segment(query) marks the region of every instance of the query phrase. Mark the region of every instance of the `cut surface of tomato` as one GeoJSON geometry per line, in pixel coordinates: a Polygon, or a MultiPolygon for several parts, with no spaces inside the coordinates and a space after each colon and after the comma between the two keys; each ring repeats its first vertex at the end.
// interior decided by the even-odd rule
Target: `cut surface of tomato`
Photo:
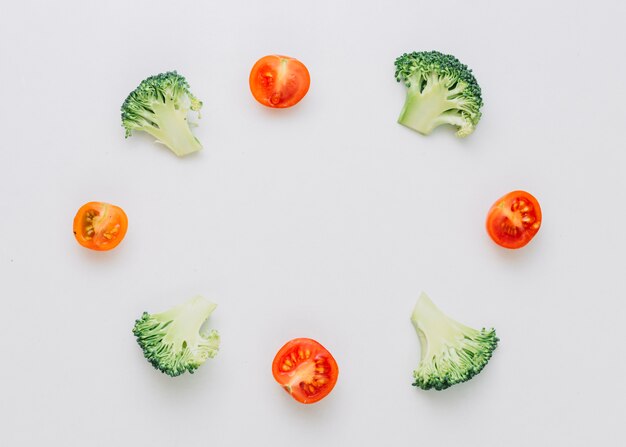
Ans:
{"type": "Polygon", "coordinates": [[[308,338],[296,338],[285,344],[277,353],[272,364],[272,372],[275,379],[293,398],[299,402],[306,404],[317,402],[329,394],[335,385],[338,377],[338,367],[335,360],[328,350],[316,341],[308,338]]]}
{"type": "Polygon", "coordinates": [[[542,213],[537,199],[527,192],[519,190],[508,193],[496,201],[490,209],[487,217],[486,226],[489,235],[495,243],[505,248],[514,249],[520,248],[529,243],[539,230],[542,222],[542,213]]]}
{"type": "Polygon", "coordinates": [[[250,73],[249,82],[251,91],[255,99],[263,105],[274,108],[285,108],[293,106],[301,100],[307,93],[310,85],[310,75],[305,65],[296,59],[287,56],[275,55],[261,57],[254,65],[250,73]]]}
{"type": "Polygon", "coordinates": [[[105,251],[115,248],[122,240],[126,233],[128,225],[128,220],[126,214],[120,207],[106,203],[100,202],[89,202],[81,207],[78,211],[73,222],[73,231],[77,241],[81,246],[98,251],[105,251]]]}

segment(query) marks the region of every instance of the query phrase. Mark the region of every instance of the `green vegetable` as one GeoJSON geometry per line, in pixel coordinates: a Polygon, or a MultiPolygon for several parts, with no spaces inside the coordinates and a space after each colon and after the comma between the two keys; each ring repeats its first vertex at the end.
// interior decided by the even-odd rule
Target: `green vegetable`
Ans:
{"type": "Polygon", "coordinates": [[[458,383],[467,381],[482,371],[489,360],[499,341],[494,330],[477,330],[466,326],[448,317],[438,309],[426,294],[422,293],[419,298],[413,312],[411,319],[419,337],[421,345],[421,359],[417,368],[414,372],[414,385],[425,390],[431,389],[442,390],[458,383]]]}
{"type": "Polygon", "coordinates": [[[197,296],[163,313],[155,314],[143,313],[142,317],[136,321],[133,331],[138,343],[143,350],[145,358],[157,369],[170,376],[174,377],[187,372],[192,373],[209,358],[213,358],[217,354],[220,340],[217,331],[211,330],[208,334],[200,332],[201,327],[217,306],[200,296],[197,296]]]}
{"type": "Polygon", "coordinates": [[[155,137],[157,141],[167,146],[178,156],[184,156],[200,150],[202,146],[196,137],[192,134],[188,120],[189,111],[199,112],[203,104],[189,90],[189,86],[185,78],[174,71],[152,76],[142,81],[138,87],[128,95],[121,108],[123,126],[126,130],[126,137],[130,137],[133,130],[145,131],[155,137]]]}
{"type": "Polygon", "coordinates": [[[457,136],[464,137],[472,133],[481,117],[480,109],[482,105],[481,90],[470,69],[453,56],[434,51],[428,52],[415,52],[398,57],[395,62],[395,77],[398,82],[403,81],[408,89],[404,106],[398,120],[399,123],[425,135],[429,134],[440,125],[447,124],[458,127],[457,136]]]}

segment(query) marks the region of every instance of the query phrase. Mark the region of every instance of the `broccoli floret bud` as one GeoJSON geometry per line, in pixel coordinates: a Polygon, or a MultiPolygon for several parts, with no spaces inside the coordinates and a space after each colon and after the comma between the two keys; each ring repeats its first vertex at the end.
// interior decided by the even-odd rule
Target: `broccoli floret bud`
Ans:
{"type": "Polygon", "coordinates": [[[212,330],[208,333],[200,333],[201,327],[216,307],[216,304],[209,302],[201,296],[197,296],[165,312],[157,314],[151,314],[144,312],[141,318],[136,321],[133,331],[139,345],[143,350],[145,358],[157,369],[170,376],[174,377],[187,372],[192,373],[208,359],[215,357],[218,351],[220,339],[217,331],[212,330]]]}
{"type": "Polygon", "coordinates": [[[464,137],[472,133],[481,117],[480,109],[483,104],[481,94],[481,90],[471,70],[454,56],[434,51],[428,52],[415,52],[398,57],[395,62],[395,77],[398,82],[402,81],[408,89],[404,106],[398,120],[399,123],[428,136],[437,126],[448,124],[458,127],[457,136],[464,137]]]}
{"type": "Polygon", "coordinates": [[[414,309],[411,319],[419,337],[421,346],[421,359],[417,368],[414,372],[414,386],[427,390],[430,389],[443,390],[453,385],[467,381],[482,371],[490,359],[499,341],[494,329],[487,330],[483,328],[480,331],[466,326],[448,317],[438,309],[426,294],[422,292],[414,309]]]}
{"type": "Polygon", "coordinates": [[[184,77],[173,71],[152,76],[142,81],[138,87],[128,95],[121,108],[122,114],[122,124],[126,131],[125,136],[130,137],[133,130],[145,131],[155,137],[159,143],[166,145],[178,156],[184,156],[202,149],[201,145],[197,138],[192,134],[188,120],[189,111],[199,112],[203,104],[190,92],[188,83],[184,77]]]}

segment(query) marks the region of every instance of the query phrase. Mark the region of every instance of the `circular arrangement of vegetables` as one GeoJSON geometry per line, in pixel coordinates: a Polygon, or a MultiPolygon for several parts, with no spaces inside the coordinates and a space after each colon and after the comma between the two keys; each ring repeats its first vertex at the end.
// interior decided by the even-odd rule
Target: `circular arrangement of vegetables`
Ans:
{"type": "MultiPolygon", "coordinates": [[[[395,60],[395,78],[407,87],[407,95],[397,122],[424,135],[428,135],[437,127],[445,125],[455,128],[457,137],[466,137],[473,133],[482,116],[480,109],[483,104],[480,87],[470,69],[453,56],[434,51],[403,54],[395,60]]],[[[410,318],[421,341],[421,359],[414,373],[414,386],[424,389],[442,390],[471,379],[484,369],[499,342],[494,329],[473,329],[454,320],[438,309],[426,294],[421,293],[410,318]]],[[[204,324],[216,307],[214,303],[198,296],[160,313],[144,313],[135,323],[133,333],[147,360],[158,370],[172,377],[185,373],[194,373],[207,359],[215,357],[219,349],[220,338],[216,330],[203,331],[204,324]]],[[[122,104],[122,123],[128,137],[135,131],[146,131],[180,158],[198,151],[203,147],[191,131],[190,115],[199,113],[203,103],[193,95],[185,78],[176,72],[172,71],[145,78],[122,104]]],[[[328,350],[315,340],[308,338],[297,338],[288,342],[278,351],[272,363],[273,378],[297,401],[304,404],[316,403],[326,397],[336,385],[339,371],[337,363],[328,350]]],[[[270,55],[257,60],[250,73],[249,82],[252,95],[262,105],[273,108],[293,107],[307,94],[310,84],[310,76],[305,64],[288,56],[270,55]]],[[[528,244],[539,231],[542,221],[541,209],[537,200],[529,193],[519,190],[508,193],[496,201],[488,212],[486,227],[488,234],[495,243],[507,249],[518,249],[528,244]]],[[[89,202],[80,208],[74,219],[73,232],[79,244],[92,250],[103,251],[114,249],[124,238],[128,225],[127,216],[120,207],[102,202],[89,202]]]]}

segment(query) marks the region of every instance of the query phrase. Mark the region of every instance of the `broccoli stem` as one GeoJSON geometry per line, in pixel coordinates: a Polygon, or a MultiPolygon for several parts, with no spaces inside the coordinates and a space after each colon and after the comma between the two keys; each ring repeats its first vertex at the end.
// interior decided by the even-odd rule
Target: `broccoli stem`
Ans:
{"type": "Polygon", "coordinates": [[[168,147],[179,157],[198,151],[202,148],[201,144],[191,131],[187,121],[187,112],[185,108],[179,107],[170,98],[166,98],[164,103],[155,103],[151,106],[155,114],[153,119],[158,127],[145,128],[145,130],[156,138],[158,142],[164,144],[168,147]]]}
{"type": "Polygon", "coordinates": [[[429,358],[434,355],[445,350],[451,341],[463,337],[463,332],[472,333],[474,330],[461,324],[445,315],[430,299],[425,293],[422,293],[419,298],[413,311],[411,318],[412,323],[417,333],[423,347],[421,354],[422,359],[429,358]],[[424,334],[429,334],[429,338],[424,334]]]}
{"type": "Polygon", "coordinates": [[[191,343],[195,338],[200,336],[199,332],[195,332],[206,321],[217,306],[200,296],[197,296],[184,303],[166,312],[156,315],[155,318],[164,321],[171,321],[171,326],[168,328],[167,333],[164,337],[164,342],[167,344],[171,343],[177,349],[183,348],[183,342],[191,343]],[[188,328],[194,328],[194,333],[190,334],[188,328]]]}
{"type": "Polygon", "coordinates": [[[427,84],[423,91],[419,92],[419,82],[414,82],[408,90],[406,99],[400,115],[397,122],[422,134],[427,135],[431,133],[435,128],[444,123],[440,119],[440,115],[454,107],[454,103],[448,100],[449,91],[442,83],[437,83],[433,85],[427,84]]]}
{"type": "Polygon", "coordinates": [[[460,137],[464,137],[468,135],[473,131],[472,127],[468,125],[467,121],[459,113],[457,109],[453,111],[446,111],[436,119],[435,127],[443,124],[447,124],[458,127],[457,136],[460,137]]]}

